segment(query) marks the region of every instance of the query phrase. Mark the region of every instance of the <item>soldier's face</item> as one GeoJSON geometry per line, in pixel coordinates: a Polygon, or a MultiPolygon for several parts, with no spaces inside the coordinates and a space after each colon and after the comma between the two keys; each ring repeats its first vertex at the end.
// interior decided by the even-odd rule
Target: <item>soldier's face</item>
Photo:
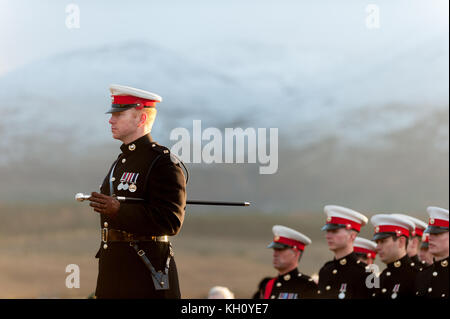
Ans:
{"type": "Polygon", "coordinates": [[[382,239],[376,240],[377,245],[376,250],[379,255],[380,259],[386,264],[391,263],[399,259],[401,254],[401,248],[400,250],[401,240],[399,239],[398,238],[395,242],[392,237],[388,237],[382,239]]]}
{"type": "Polygon", "coordinates": [[[431,253],[430,254],[429,249],[425,248],[421,248],[418,254],[419,260],[424,261],[428,264],[432,264],[433,262],[433,257],[431,253]]]}
{"type": "Polygon", "coordinates": [[[352,237],[351,232],[344,228],[338,228],[340,229],[328,230],[327,230],[326,234],[326,238],[328,246],[331,251],[337,251],[347,247],[352,240],[352,237]]]}
{"type": "Polygon", "coordinates": [[[445,233],[435,234],[430,234],[429,237],[429,251],[433,256],[438,257],[445,257],[449,255],[449,232],[443,232],[445,233]]]}
{"type": "Polygon", "coordinates": [[[273,267],[281,272],[292,267],[297,263],[299,255],[299,253],[293,249],[288,248],[282,249],[275,248],[274,250],[273,248],[273,267]]]}
{"type": "Polygon", "coordinates": [[[132,136],[136,131],[139,125],[140,120],[136,113],[134,109],[130,109],[120,112],[116,112],[112,113],[109,122],[111,126],[111,130],[113,138],[123,141],[129,136],[132,136]]]}

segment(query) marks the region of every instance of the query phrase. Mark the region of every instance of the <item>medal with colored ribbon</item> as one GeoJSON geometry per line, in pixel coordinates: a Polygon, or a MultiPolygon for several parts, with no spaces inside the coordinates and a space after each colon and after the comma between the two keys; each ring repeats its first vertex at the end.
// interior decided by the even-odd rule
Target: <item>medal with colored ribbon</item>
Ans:
{"type": "Polygon", "coordinates": [[[345,297],[346,288],[347,284],[345,283],[344,282],[341,286],[339,296],[338,294],[339,299],[344,299],[345,297]]]}
{"type": "Polygon", "coordinates": [[[395,299],[398,295],[400,284],[396,284],[393,289],[393,292],[391,296],[392,299],[395,299]]]}
{"type": "Polygon", "coordinates": [[[126,183],[124,185],[123,190],[128,190],[129,186],[129,183],[134,175],[134,173],[126,173],[125,181],[126,183]]]}
{"type": "Polygon", "coordinates": [[[120,179],[120,183],[117,187],[117,191],[118,189],[119,191],[123,189],[124,185],[123,182],[125,181],[125,177],[126,173],[125,171],[120,179]]]}
{"type": "Polygon", "coordinates": [[[137,186],[136,185],[137,179],[139,175],[139,173],[133,173],[133,175],[131,179],[131,185],[129,187],[129,191],[133,193],[134,192],[137,190],[137,186]]]}

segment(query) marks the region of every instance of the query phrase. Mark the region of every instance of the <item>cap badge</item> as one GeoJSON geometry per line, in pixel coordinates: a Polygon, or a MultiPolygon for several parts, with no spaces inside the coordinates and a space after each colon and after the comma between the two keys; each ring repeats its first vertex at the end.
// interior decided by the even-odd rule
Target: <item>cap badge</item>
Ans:
{"type": "Polygon", "coordinates": [[[401,266],[401,261],[396,261],[394,264],[395,267],[398,268],[401,266]]]}
{"type": "Polygon", "coordinates": [[[367,256],[368,258],[372,258],[372,254],[370,253],[368,253],[367,256]]]}
{"type": "Polygon", "coordinates": [[[432,226],[435,222],[436,221],[432,218],[431,217],[429,222],[432,226]]]}
{"type": "Polygon", "coordinates": [[[331,222],[332,218],[331,217],[327,217],[327,222],[331,222]]]}
{"type": "Polygon", "coordinates": [[[275,242],[277,242],[281,239],[280,238],[279,236],[275,236],[274,239],[275,242]]]}
{"type": "Polygon", "coordinates": [[[380,230],[381,229],[377,226],[375,229],[375,231],[377,234],[380,230]]]}
{"type": "Polygon", "coordinates": [[[347,262],[345,258],[341,260],[340,261],[341,266],[342,265],[346,265],[347,262]]]}
{"type": "Polygon", "coordinates": [[[351,224],[347,224],[346,227],[347,230],[351,229],[352,225],[351,227],[351,224]]]}
{"type": "Polygon", "coordinates": [[[396,233],[397,237],[401,236],[401,231],[400,230],[396,230],[396,233]]]}

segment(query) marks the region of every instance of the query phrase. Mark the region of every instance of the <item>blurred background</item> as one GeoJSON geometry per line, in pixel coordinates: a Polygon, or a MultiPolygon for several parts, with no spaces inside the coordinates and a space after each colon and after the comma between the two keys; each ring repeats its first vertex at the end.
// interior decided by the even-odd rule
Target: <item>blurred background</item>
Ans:
{"type": "MultiPolygon", "coordinates": [[[[95,289],[98,262],[93,258],[99,246],[98,216],[87,207],[74,201],[75,193],[96,191],[119,151],[120,142],[111,138],[106,111],[110,105],[109,85],[113,83],[137,87],[157,93],[163,97],[152,133],[154,140],[169,147],[176,143],[168,138],[173,128],[184,127],[192,132],[192,120],[202,120],[202,128],[279,128],[279,169],[274,175],[259,175],[259,164],[187,164],[191,173],[187,193],[190,199],[251,201],[250,208],[188,207],[184,229],[173,239],[183,298],[203,298],[214,284],[227,286],[240,298],[250,298],[261,278],[276,274],[271,265],[271,251],[264,248],[272,240],[271,225],[282,224],[303,232],[314,240],[300,263],[300,270],[309,274],[317,273],[323,263],[332,258],[320,229],[324,221],[323,206],[329,204],[342,205],[359,211],[369,217],[377,213],[402,212],[427,221],[425,209],[431,205],[449,208],[449,9],[447,0],[419,1],[250,1],[134,1],[113,3],[106,1],[0,1],[0,298],[84,298],[95,289]],[[65,288],[65,266],[73,263],[81,267],[81,289],[65,288]],[[374,11],[367,10],[369,4],[378,6],[378,26],[372,26],[374,11]],[[75,4],[79,14],[78,25],[74,27],[73,8],[75,4]]],[[[370,239],[373,228],[368,224],[360,235],[370,239]]]]}

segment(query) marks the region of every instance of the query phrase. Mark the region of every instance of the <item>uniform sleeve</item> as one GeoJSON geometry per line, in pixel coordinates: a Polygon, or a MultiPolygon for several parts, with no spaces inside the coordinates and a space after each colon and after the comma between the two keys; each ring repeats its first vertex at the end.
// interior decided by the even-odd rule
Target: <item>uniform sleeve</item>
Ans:
{"type": "Polygon", "coordinates": [[[180,167],[171,161],[169,155],[160,158],[153,167],[149,175],[145,197],[146,201],[143,203],[121,203],[119,211],[116,220],[122,229],[136,234],[160,236],[163,235],[175,236],[180,231],[184,218],[186,203],[186,185],[184,175],[180,167]]]}

